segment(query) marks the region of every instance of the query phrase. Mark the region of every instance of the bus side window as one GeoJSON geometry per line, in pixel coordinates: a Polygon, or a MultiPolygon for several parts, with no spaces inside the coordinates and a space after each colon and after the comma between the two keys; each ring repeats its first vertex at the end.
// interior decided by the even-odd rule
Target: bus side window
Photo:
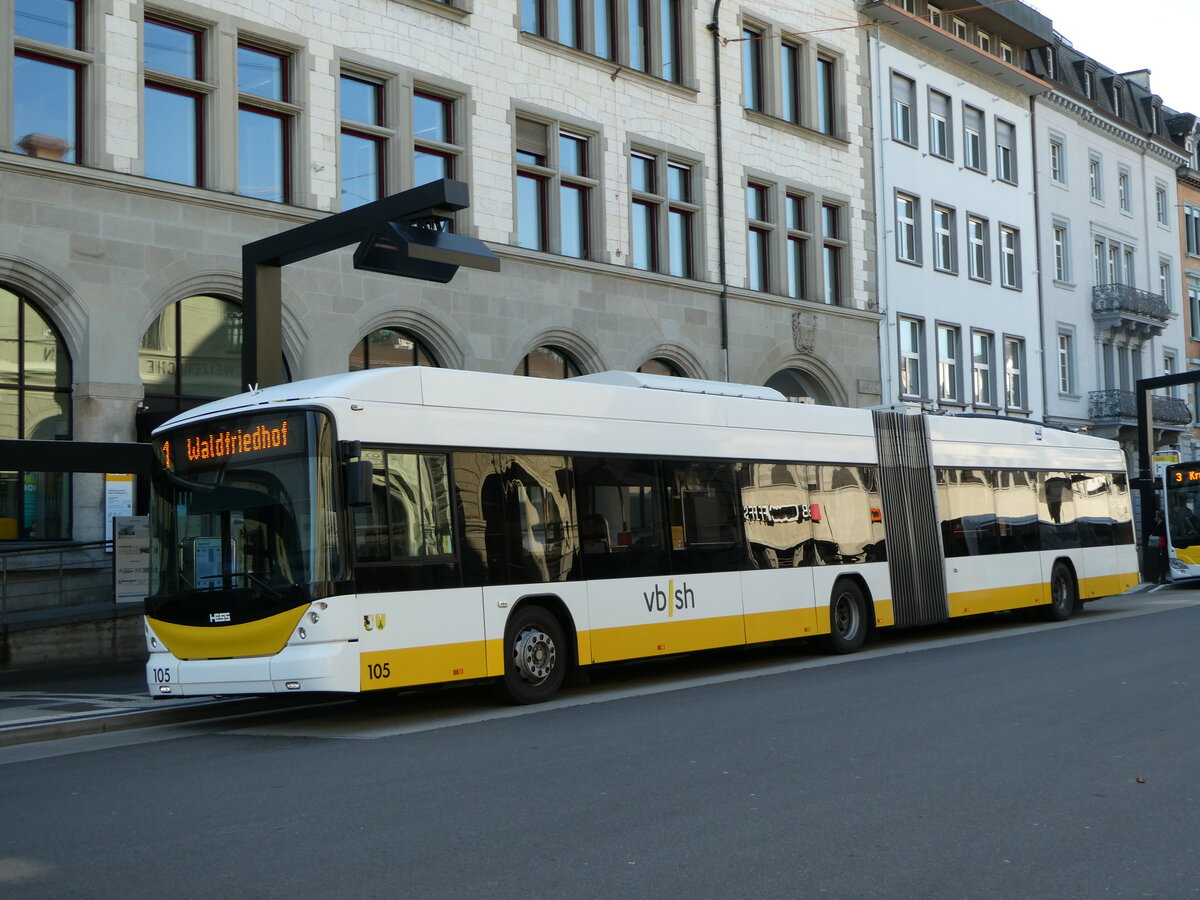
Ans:
{"type": "Polygon", "coordinates": [[[373,471],[371,486],[371,504],[354,508],[355,538],[356,559],[364,562],[387,561],[390,557],[388,535],[388,499],[387,495],[385,453],[381,450],[364,450],[361,458],[372,463],[373,471]]]}
{"type": "Polygon", "coordinates": [[[741,494],[743,525],[754,568],[794,568],[813,564],[813,524],[808,492],[809,466],[798,464],[766,463],[747,463],[741,471],[741,494]]]}
{"type": "Polygon", "coordinates": [[[655,460],[611,457],[575,457],[572,462],[575,480],[576,497],[584,578],[625,577],[671,571],[665,553],[666,546],[662,502],[662,488],[659,465],[655,460]]]}

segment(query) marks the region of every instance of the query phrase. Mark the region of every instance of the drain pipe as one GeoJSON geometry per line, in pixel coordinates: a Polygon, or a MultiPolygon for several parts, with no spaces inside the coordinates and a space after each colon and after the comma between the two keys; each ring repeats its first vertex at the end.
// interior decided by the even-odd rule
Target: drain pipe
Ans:
{"type": "Polygon", "coordinates": [[[726,247],[725,197],[722,112],[721,52],[721,37],[719,31],[719,11],[722,0],[715,0],[711,22],[706,26],[712,37],[714,76],[714,99],[718,237],[718,261],[720,288],[719,305],[720,332],[723,380],[730,381],[727,270],[726,247]]]}

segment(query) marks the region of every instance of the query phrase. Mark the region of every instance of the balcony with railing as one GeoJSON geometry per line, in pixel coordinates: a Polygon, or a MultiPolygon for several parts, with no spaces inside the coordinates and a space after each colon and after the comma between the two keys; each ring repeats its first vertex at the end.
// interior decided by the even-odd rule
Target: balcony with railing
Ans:
{"type": "MultiPolygon", "coordinates": [[[[1089,415],[1094,424],[1114,426],[1137,426],[1137,401],[1136,392],[1123,390],[1099,390],[1089,392],[1089,415]]],[[[1151,399],[1151,414],[1153,427],[1184,431],[1192,422],[1192,415],[1186,400],[1165,396],[1153,395],[1151,399]]]]}
{"type": "Polygon", "coordinates": [[[1171,310],[1162,295],[1117,283],[1093,286],[1093,320],[1099,331],[1116,331],[1148,337],[1161,335],[1171,316],[1171,310]]]}

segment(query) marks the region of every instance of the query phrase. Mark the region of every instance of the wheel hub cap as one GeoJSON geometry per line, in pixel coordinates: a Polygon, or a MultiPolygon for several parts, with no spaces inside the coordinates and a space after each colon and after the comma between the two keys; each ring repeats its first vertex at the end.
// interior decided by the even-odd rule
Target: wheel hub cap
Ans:
{"type": "Polygon", "coordinates": [[[555,667],[557,654],[555,645],[548,635],[536,629],[528,629],[518,636],[513,649],[514,660],[521,677],[530,682],[539,682],[545,679],[555,667]]]}

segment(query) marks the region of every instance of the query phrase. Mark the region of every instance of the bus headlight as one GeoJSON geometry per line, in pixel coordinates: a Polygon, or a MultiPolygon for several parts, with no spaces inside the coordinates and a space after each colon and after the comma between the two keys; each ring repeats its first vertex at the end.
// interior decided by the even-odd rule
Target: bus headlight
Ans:
{"type": "Polygon", "coordinates": [[[1170,565],[1173,570],[1186,573],[1188,569],[1188,564],[1182,560],[1176,559],[1170,559],[1170,565]]]}

